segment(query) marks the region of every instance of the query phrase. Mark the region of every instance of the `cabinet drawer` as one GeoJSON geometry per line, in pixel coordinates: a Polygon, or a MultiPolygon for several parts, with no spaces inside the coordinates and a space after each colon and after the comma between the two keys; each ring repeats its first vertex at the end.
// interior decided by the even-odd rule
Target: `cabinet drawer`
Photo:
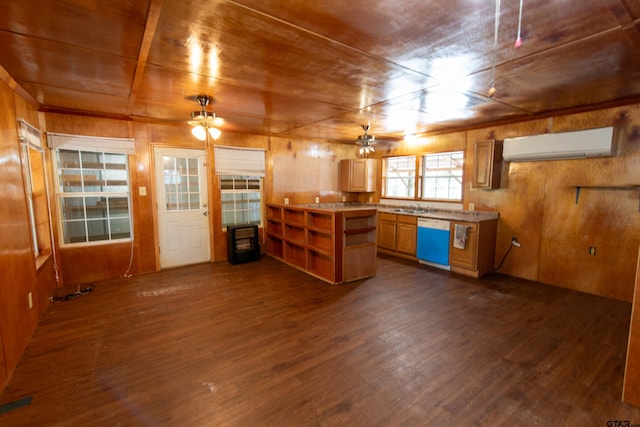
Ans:
{"type": "Polygon", "coordinates": [[[411,215],[397,215],[397,222],[400,223],[416,225],[417,223],[417,216],[411,215]]]}
{"type": "Polygon", "coordinates": [[[384,220],[396,222],[396,219],[397,215],[395,214],[384,212],[379,212],[379,217],[378,215],[379,220],[384,220]]]}

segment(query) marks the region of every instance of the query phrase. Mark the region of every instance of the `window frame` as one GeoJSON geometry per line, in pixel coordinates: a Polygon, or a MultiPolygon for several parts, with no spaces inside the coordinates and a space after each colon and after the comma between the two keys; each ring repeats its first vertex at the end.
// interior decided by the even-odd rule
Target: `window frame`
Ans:
{"type": "MultiPolygon", "coordinates": [[[[247,224],[256,225],[261,228],[263,227],[263,206],[264,202],[263,191],[263,177],[254,175],[219,174],[220,201],[221,211],[221,225],[224,232],[229,225],[247,224]],[[224,195],[247,195],[258,194],[258,204],[257,215],[259,219],[257,221],[229,223],[225,222],[225,204],[224,195]],[[234,188],[223,188],[223,180],[231,180],[234,188]],[[247,183],[247,188],[236,188],[236,182],[243,180],[247,183]],[[258,182],[258,188],[249,189],[249,182],[258,182]]],[[[236,209],[234,205],[234,209],[229,210],[226,212],[232,212],[236,221],[238,211],[247,212],[250,218],[252,209],[236,209]]],[[[246,202],[250,207],[251,200],[247,198],[246,202]]],[[[231,202],[235,204],[239,201],[235,199],[231,202]]]]}
{"type": "MultiPolygon", "coordinates": [[[[382,198],[404,200],[416,200],[416,186],[417,178],[416,169],[417,171],[416,162],[419,157],[415,154],[407,154],[409,155],[393,156],[385,157],[382,159],[383,163],[382,168],[382,198]],[[413,159],[414,168],[413,169],[413,176],[407,177],[413,180],[413,184],[411,190],[412,194],[408,196],[395,196],[389,195],[388,186],[389,181],[388,166],[388,162],[393,159],[413,159]]],[[[401,180],[403,179],[400,176],[399,178],[393,178],[401,180]]],[[[408,189],[410,187],[407,185],[408,189]]]]}
{"type": "MultiPolygon", "coordinates": [[[[120,152],[108,148],[91,150],[85,148],[60,146],[53,149],[52,158],[55,171],[55,196],[58,213],[57,223],[59,234],[58,240],[61,247],[83,247],[100,245],[115,244],[131,242],[134,236],[131,188],[131,173],[129,157],[128,153],[120,152]],[[126,181],[126,191],[86,191],[84,183],[81,191],[62,191],[63,187],[60,182],[61,169],[77,169],[75,168],[61,168],[59,159],[60,151],[76,152],[80,160],[83,153],[101,156],[103,158],[110,155],[124,156],[124,166],[126,181]],[[83,218],[77,218],[77,222],[83,222],[85,231],[85,241],[65,242],[65,226],[66,222],[64,212],[63,199],[82,198],[83,218]],[[111,229],[111,207],[108,200],[116,198],[127,199],[127,215],[114,217],[118,219],[127,219],[129,237],[112,238],[111,229]],[[104,220],[108,228],[108,239],[90,240],[90,234],[88,230],[90,220],[104,220]],[[91,198],[104,198],[107,202],[104,216],[92,218],[87,214],[86,201],[91,198]]],[[[105,172],[116,169],[106,169],[107,160],[102,160],[103,168],[89,168],[105,172]]],[[[84,169],[81,161],[78,167],[81,174],[84,169]]]]}
{"type": "Polygon", "coordinates": [[[463,202],[464,194],[464,174],[465,150],[451,150],[449,151],[409,154],[383,157],[382,176],[382,198],[388,199],[417,201],[434,202],[446,202],[459,203],[463,202]],[[424,179],[425,163],[425,157],[430,156],[435,156],[450,155],[453,154],[460,154],[462,158],[460,181],[460,199],[423,197],[425,183],[424,179]],[[414,164],[413,177],[414,181],[413,196],[392,196],[388,194],[388,170],[387,163],[391,159],[410,158],[414,157],[414,164]]]}
{"type": "Polygon", "coordinates": [[[19,143],[21,163],[24,183],[24,190],[27,207],[32,250],[37,264],[47,257],[52,253],[51,224],[46,173],[46,161],[42,141],[42,132],[22,119],[18,119],[19,143]],[[38,173],[34,173],[36,167],[41,168],[38,173]],[[35,192],[36,190],[42,191],[38,196],[35,192]],[[38,155],[38,160],[32,157],[38,155]]]}
{"type": "MultiPolygon", "coordinates": [[[[456,151],[451,151],[431,153],[424,153],[420,155],[420,162],[418,171],[419,179],[419,184],[418,199],[426,201],[449,202],[454,202],[458,203],[463,201],[464,193],[464,168],[465,154],[464,150],[454,150],[456,151]],[[453,155],[459,155],[461,159],[459,180],[460,198],[440,197],[425,197],[425,189],[426,185],[425,181],[427,178],[425,175],[427,163],[426,158],[430,156],[433,157],[440,157],[447,156],[451,157],[451,162],[453,162],[453,155]]],[[[448,175],[435,176],[435,180],[446,178],[449,182],[457,177],[451,174],[452,168],[448,167],[448,175]]],[[[446,187],[451,189],[451,184],[446,187]]]]}

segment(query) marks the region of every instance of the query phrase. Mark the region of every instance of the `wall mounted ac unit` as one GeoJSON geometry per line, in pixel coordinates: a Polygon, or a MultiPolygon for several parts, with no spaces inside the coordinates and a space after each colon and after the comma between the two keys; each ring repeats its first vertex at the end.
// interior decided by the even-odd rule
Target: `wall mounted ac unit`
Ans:
{"type": "Polygon", "coordinates": [[[569,132],[544,134],[538,135],[504,139],[503,148],[503,160],[508,161],[525,161],[573,159],[608,156],[612,156],[613,127],[601,128],[569,132]]]}

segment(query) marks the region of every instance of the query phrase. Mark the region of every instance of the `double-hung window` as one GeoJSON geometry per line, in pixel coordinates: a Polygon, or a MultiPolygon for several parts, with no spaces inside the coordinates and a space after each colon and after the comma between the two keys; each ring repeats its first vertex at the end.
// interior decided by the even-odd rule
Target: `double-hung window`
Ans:
{"type": "Polygon", "coordinates": [[[462,200],[463,157],[463,151],[429,154],[422,156],[422,164],[421,177],[422,175],[421,196],[422,199],[437,200],[462,200]]]}
{"type": "Polygon", "coordinates": [[[383,197],[391,198],[444,201],[462,201],[464,151],[459,151],[451,152],[424,154],[419,157],[419,163],[415,155],[388,157],[383,159],[383,197]],[[420,188],[417,197],[415,195],[416,187],[420,188]],[[419,177],[416,183],[416,170],[419,177]]]}
{"type": "Polygon", "coordinates": [[[56,170],[56,195],[59,212],[62,245],[81,244],[129,240],[132,236],[128,155],[134,152],[133,140],[87,137],[71,135],[51,134],[49,136],[55,151],[54,159],[56,170]]]}
{"type": "Polygon", "coordinates": [[[230,225],[245,224],[261,225],[262,211],[262,181],[265,174],[265,152],[261,149],[252,149],[215,146],[214,149],[216,173],[219,177],[220,183],[222,218],[223,229],[230,225]]]}
{"type": "Polygon", "coordinates": [[[229,225],[242,224],[251,224],[260,225],[261,221],[261,180],[259,176],[221,175],[220,177],[222,212],[222,222],[224,228],[229,225]]]}
{"type": "Polygon", "coordinates": [[[410,156],[388,157],[383,159],[383,181],[384,185],[383,190],[384,192],[383,197],[392,198],[406,198],[413,199],[415,196],[416,156],[412,155],[410,156]]]}

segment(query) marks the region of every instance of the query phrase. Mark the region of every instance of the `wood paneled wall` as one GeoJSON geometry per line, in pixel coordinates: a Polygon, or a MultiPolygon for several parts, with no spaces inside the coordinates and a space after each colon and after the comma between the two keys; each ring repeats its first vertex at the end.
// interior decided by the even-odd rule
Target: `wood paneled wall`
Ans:
{"type": "Polygon", "coordinates": [[[640,106],[636,105],[519,123],[505,126],[472,130],[463,133],[434,136],[410,144],[400,143],[388,147],[380,156],[410,154],[465,149],[463,202],[466,209],[473,202],[476,210],[488,210],[500,213],[495,264],[497,265],[509,248],[512,236],[517,236],[522,246],[511,250],[499,272],[505,274],[631,302],[635,272],[635,261],[640,240],[640,190],[613,188],[617,185],[640,184],[640,106]],[[474,142],[479,141],[545,133],[577,130],[615,125],[616,131],[614,137],[615,157],[518,163],[503,163],[502,189],[492,190],[474,190],[470,185],[473,168],[474,142]],[[599,188],[582,188],[579,199],[576,204],[576,185],[603,186],[599,188]],[[589,247],[596,247],[596,256],[589,255],[589,247]]]}
{"type": "Polygon", "coordinates": [[[375,196],[369,193],[359,194],[340,191],[339,174],[339,164],[342,159],[356,158],[356,145],[334,144],[302,140],[297,141],[283,138],[271,138],[270,143],[268,161],[268,201],[275,203],[284,203],[284,199],[289,198],[289,204],[314,203],[317,196],[321,203],[329,203],[340,202],[344,199],[349,202],[368,202],[368,196],[375,196]]]}
{"type": "Polygon", "coordinates": [[[497,139],[549,131],[560,132],[615,125],[614,145],[615,157],[506,164],[504,170],[504,190],[468,192],[467,202],[476,202],[476,207],[499,211],[501,217],[496,254],[501,256],[508,249],[512,236],[517,236],[522,246],[511,251],[501,271],[507,274],[590,293],[627,301],[632,299],[637,249],[640,239],[640,190],[616,189],[613,185],[640,184],[638,164],[640,160],[640,108],[634,106],[533,121],[513,126],[469,132],[467,158],[472,156],[472,142],[492,136],[497,139]],[[576,186],[594,185],[602,188],[583,188],[576,202],[576,186]],[[589,255],[589,247],[596,247],[596,256],[589,255]]]}
{"type": "Polygon", "coordinates": [[[50,255],[37,266],[31,243],[31,237],[20,154],[17,126],[17,118],[23,118],[35,126],[39,126],[37,111],[16,94],[5,82],[0,81],[0,161],[2,175],[0,182],[0,382],[0,387],[4,387],[18,363],[31,336],[37,325],[40,314],[45,312],[55,287],[55,277],[50,255]],[[31,294],[33,306],[29,308],[29,294],[31,294]]]}

